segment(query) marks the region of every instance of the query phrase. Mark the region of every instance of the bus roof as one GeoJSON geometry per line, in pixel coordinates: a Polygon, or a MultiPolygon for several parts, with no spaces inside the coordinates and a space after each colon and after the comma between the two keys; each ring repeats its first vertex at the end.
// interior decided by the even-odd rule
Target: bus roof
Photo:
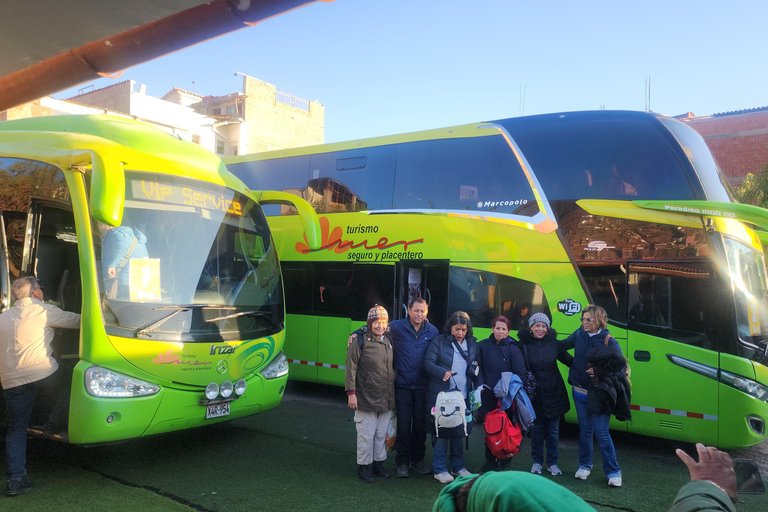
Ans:
{"type": "MultiPolygon", "coordinates": [[[[165,172],[187,175],[191,177],[219,182],[236,189],[243,189],[242,185],[225,167],[218,156],[194,143],[186,141],[143,122],[112,115],[97,114],[81,116],[75,115],[49,116],[8,121],[0,123],[0,144],[5,134],[30,132],[53,137],[61,136],[61,141],[55,144],[63,149],[94,149],[100,147],[104,150],[115,151],[116,157],[127,163],[125,166],[138,171],[147,170],[147,162],[152,161],[154,168],[160,168],[165,172]],[[66,136],[83,136],[90,140],[75,141],[66,136]]],[[[40,146],[50,146],[53,139],[40,140],[40,146]]]]}

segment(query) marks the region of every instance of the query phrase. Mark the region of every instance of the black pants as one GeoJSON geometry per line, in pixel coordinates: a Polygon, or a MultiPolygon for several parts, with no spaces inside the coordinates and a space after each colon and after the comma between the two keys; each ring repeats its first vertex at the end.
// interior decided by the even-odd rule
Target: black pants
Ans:
{"type": "Polygon", "coordinates": [[[427,408],[425,403],[426,395],[426,389],[414,389],[395,387],[396,413],[397,417],[396,462],[398,466],[423,461],[426,451],[426,428],[427,408]]]}

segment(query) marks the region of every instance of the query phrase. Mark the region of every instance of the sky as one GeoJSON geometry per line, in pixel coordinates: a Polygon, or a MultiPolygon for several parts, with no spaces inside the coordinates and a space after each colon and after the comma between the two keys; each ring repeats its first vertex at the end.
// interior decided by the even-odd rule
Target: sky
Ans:
{"type": "MultiPolygon", "coordinates": [[[[89,83],[99,88],[128,79],[147,85],[147,94],[160,98],[175,86],[202,95],[224,95],[241,90],[242,79],[236,71],[276,85],[278,90],[307,100],[317,100],[325,106],[325,142],[334,142],[527,115],[576,110],[646,110],[646,84],[650,82],[650,110],[672,116],[692,111],[696,116],[768,106],[768,56],[765,32],[768,4],[765,0],[570,1],[464,0],[339,0],[308,5],[264,22],[125,70],[119,79],[102,79],[89,83]]],[[[56,94],[56,98],[71,97],[87,84],[56,94]]]]}

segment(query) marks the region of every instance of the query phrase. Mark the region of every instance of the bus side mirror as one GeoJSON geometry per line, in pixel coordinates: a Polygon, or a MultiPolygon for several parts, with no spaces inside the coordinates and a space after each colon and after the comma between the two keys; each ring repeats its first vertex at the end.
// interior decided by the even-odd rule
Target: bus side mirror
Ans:
{"type": "Polygon", "coordinates": [[[92,170],[91,179],[90,210],[92,215],[96,220],[115,227],[121,225],[125,198],[125,177],[122,164],[119,160],[110,158],[95,152],[91,151],[91,158],[92,170]]]}
{"type": "Polygon", "coordinates": [[[271,191],[255,191],[254,194],[257,201],[260,205],[273,204],[286,204],[295,207],[298,212],[305,233],[307,238],[308,246],[312,249],[318,249],[321,245],[321,229],[319,223],[319,219],[313,207],[305,200],[293,194],[283,192],[271,191]]]}

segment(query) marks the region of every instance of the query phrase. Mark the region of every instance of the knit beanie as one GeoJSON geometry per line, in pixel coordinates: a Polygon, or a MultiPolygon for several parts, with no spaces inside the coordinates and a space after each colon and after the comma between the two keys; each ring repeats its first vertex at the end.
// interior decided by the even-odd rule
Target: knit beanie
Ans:
{"type": "Polygon", "coordinates": [[[388,321],[388,314],[385,308],[377,304],[369,310],[367,320],[367,324],[369,331],[372,327],[373,322],[377,319],[383,319],[388,321]]]}
{"type": "Polygon", "coordinates": [[[530,329],[535,323],[540,322],[545,323],[548,329],[552,326],[551,325],[550,321],[546,314],[540,312],[535,314],[530,317],[528,323],[530,329]]]}

